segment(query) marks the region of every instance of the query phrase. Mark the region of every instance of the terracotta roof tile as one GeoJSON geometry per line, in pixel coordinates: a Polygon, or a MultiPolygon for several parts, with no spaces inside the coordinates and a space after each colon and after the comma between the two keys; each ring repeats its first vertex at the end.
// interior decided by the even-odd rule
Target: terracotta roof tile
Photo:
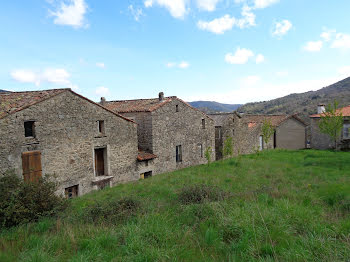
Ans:
{"type": "MultiPolygon", "coordinates": [[[[344,118],[345,117],[349,117],[350,115],[350,105],[345,107],[344,107],[337,110],[336,112],[339,113],[341,112],[344,118]]],[[[315,115],[310,115],[311,118],[320,118],[322,114],[313,114],[315,115]]]]}
{"type": "Polygon", "coordinates": [[[157,157],[157,156],[151,153],[140,150],[139,150],[137,159],[138,161],[142,161],[151,160],[157,157]]]}
{"type": "Polygon", "coordinates": [[[54,89],[50,90],[38,91],[16,92],[0,92],[0,119],[5,117],[10,114],[20,111],[30,106],[45,100],[49,98],[64,92],[71,89],[54,89]]]}

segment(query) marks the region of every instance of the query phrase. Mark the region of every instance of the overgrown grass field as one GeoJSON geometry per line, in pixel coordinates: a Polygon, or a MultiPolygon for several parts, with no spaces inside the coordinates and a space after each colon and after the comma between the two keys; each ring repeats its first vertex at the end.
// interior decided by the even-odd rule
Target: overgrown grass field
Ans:
{"type": "Polygon", "coordinates": [[[226,160],[160,175],[144,180],[118,186],[89,194],[71,201],[71,206],[58,218],[48,218],[35,223],[20,226],[0,232],[0,261],[197,261],[350,261],[350,154],[345,152],[317,151],[289,151],[275,150],[226,160]]]}

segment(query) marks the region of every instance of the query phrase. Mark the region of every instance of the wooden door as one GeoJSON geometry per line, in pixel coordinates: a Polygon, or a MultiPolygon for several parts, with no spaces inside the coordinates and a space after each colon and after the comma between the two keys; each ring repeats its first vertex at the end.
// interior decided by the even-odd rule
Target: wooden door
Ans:
{"type": "Polygon", "coordinates": [[[22,165],[24,181],[27,182],[37,182],[42,175],[41,155],[41,151],[28,151],[30,152],[26,152],[22,153],[22,165]]]}
{"type": "Polygon", "coordinates": [[[100,148],[102,149],[95,149],[95,164],[96,176],[103,176],[105,175],[104,166],[104,148],[100,148]]]}

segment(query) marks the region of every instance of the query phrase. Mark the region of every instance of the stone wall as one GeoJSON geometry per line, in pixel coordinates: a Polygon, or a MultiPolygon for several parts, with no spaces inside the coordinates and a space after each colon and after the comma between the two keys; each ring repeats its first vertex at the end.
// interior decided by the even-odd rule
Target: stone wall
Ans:
{"type": "Polygon", "coordinates": [[[43,175],[54,174],[59,185],[58,193],[63,194],[66,187],[79,185],[79,195],[85,194],[95,188],[92,182],[96,180],[94,154],[95,148],[106,148],[107,155],[105,176],[112,176],[112,184],[138,179],[136,167],[136,161],[138,152],[137,145],[137,133],[136,124],[126,120],[68,91],[32,106],[28,108],[8,116],[0,121],[0,173],[12,168],[20,176],[22,176],[22,163],[21,156],[22,152],[37,150],[41,150],[43,175]],[[24,121],[35,120],[35,138],[24,138],[24,121]],[[102,120],[106,123],[104,135],[99,134],[97,121],[102,120]]]}

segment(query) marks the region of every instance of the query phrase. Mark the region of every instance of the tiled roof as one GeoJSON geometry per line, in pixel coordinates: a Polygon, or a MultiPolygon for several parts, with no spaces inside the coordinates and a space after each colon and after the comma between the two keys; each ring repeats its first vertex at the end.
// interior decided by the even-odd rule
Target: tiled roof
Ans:
{"type": "Polygon", "coordinates": [[[176,97],[166,97],[161,101],[160,102],[158,98],[150,99],[143,99],[129,100],[111,101],[105,102],[104,107],[115,112],[121,113],[136,112],[151,112],[166,104],[170,102],[174,99],[176,99],[176,97]]]}
{"type": "Polygon", "coordinates": [[[54,89],[50,90],[39,91],[17,92],[0,92],[0,119],[8,115],[22,110],[30,106],[45,100],[49,98],[64,92],[71,89],[54,89]]]}
{"type": "Polygon", "coordinates": [[[150,153],[143,151],[139,150],[137,160],[140,161],[144,161],[153,159],[157,157],[157,156],[151,153],[150,153]]]}
{"type": "Polygon", "coordinates": [[[228,118],[226,117],[233,116],[235,114],[239,116],[240,118],[240,115],[238,113],[234,112],[230,113],[216,113],[208,114],[208,116],[214,120],[215,126],[223,126],[225,121],[228,118]]]}
{"type": "MultiPolygon", "coordinates": [[[[337,110],[336,112],[339,113],[341,112],[344,118],[345,117],[349,117],[350,115],[350,105],[345,107],[344,107],[337,110]]],[[[313,114],[315,115],[310,115],[311,118],[317,118],[321,117],[322,114],[313,114]]]]}
{"type": "Polygon", "coordinates": [[[262,124],[265,120],[267,120],[271,122],[272,126],[276,127],[283,123],[285,121],[291,118],[293,118],[300,122],[306,126],[306,123],[301,120],[297,115],[290,115],[284,114],[282,115],[242,115],[243,122],[248,124],[248,127],[254,127],[258,124],[262,124]]]}

